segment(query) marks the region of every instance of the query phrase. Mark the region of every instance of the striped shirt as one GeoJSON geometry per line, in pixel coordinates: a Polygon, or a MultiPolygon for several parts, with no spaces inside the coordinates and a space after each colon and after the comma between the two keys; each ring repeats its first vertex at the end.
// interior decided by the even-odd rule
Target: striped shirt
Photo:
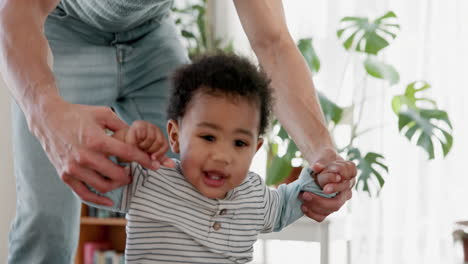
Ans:
{"type": "Polygon", "coordinates": [[[243,183],[229,192],[224,199],[210,199],[198,192],[184,177],[178,161],[176,168],[161,168],[156,171],[147,170],[134,162],[131,167],[133,178],[132,184],[128,185],[123,188],[105,195],[114,200],[114,210],[127,213],[126,263],[246,263],[252,260],[253,245],[259,233],[278,231],[302,216],[301,203],[296,197],[302,189],[324,195],[310,176],[310,170],[304,169],[298,181],[288,185],[282,185],[277,189],[269,189],[258,174],[249,172],[243,183]]]}

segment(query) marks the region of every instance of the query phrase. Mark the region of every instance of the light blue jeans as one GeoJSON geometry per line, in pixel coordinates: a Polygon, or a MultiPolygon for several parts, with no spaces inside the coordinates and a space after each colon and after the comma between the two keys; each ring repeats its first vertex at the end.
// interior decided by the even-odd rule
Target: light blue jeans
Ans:
{"type": "MultiPolygon", "coordinates": [[[[177,30],[171,17],[167,16],[162,19],[148,21],[144,24],[128,31],[116,33],[103,32],[70,16],[64,10],[56,9],[48,18],[45,25],[45,33],[54,55],[54,72],[60,93],[66,101],[78,104],[111,106],[128,123],[138,119],[147,120],[165,129],[166,117],[165,111],[168,98],[169,81],[168,77],[176,67],[189,61],[185,50],[179,42],[177,30]]],[[[17,200],[16,215],[9,234],[9,263],[36,263],[59,264],[73,263],[79,232],[80,201],[73,195],[71,189],[61,181],[36,138],[29,132],[23,113],[17,105],[13,105],[12,117],[13,127],[13,141],[17,200]]]]}

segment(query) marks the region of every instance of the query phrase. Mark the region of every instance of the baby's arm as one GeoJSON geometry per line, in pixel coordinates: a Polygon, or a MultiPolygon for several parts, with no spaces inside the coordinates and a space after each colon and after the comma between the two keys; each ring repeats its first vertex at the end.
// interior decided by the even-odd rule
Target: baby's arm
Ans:
{"type": "Polygon", "coordinates": [[[314,172],[309,168],[304,168],[297,180],[289,184],[283,184],[279,186],[277,190],[267,188],[265,198],[272,200],[268,203],[272,206],[268,209],[275,211],[274,221],[269,225],[267,222],[265,232],[274,231],[279,231],[304,215],[301,209],[302,202],[298,198],[299,193],[304,191],[311,192],[324,197],[330,198],[334,197],[337,193],[327,194],[319,187],[312,176],[314,172]]]}
{"type": "MultiPolygon", "coordinates": [[[[158,167],[161,165],[168,167],[175,167],[175,162],[164,155],[168,149],[168,144],[161,130],[156,126],[148,122],[142,121],[135,121],[130,127],[116,131],[112,136],[117,139],[136,146],[150,154],[153,161],[158,163],[158,167]]],[[[88,186],[89,189],[97,194],[110,198],[113,202],[113,206],[102,206],[86,202],[89,205],[100,208],[125,213],[127,210],[127,206],[134,192],[135,187],[133,183],[137,182],[137,178],[144,177],[143,172],[138,164],[134,163],[130,165],[126,160],[116,160],[112,157],[110,158],[115,162],[126,167],[126,171],[132,176],[132,183],[112,191],[103,194],[88,186]]]]}
{"type": "MultiPolygon", "coordinates": [[[[304,215],[301,208],[303,201],[299,200],[299,196],[303,199],[303,192],[309,193],[327,198],[332,198],[338,196],[333,200],[341,199],[339,194],[333,190],[343,190],[340,186],[354,184],[354,178],[350,180],[347,172],[351,171],[350,163],[338,160],[324,167],[316,163],[312,169],[306,168],[302,170],[299,179],[288,185],[284,184],[280,186],[277,190],[269,188],[265,186],[265,224],[262,232],[266,232],[279,231],[299,218],[304,215]],[[319,172],[319,174],[313,173],[313,171],[319,172]]],[[[355,170],[351,175],[356,175],[355,170]]]]}

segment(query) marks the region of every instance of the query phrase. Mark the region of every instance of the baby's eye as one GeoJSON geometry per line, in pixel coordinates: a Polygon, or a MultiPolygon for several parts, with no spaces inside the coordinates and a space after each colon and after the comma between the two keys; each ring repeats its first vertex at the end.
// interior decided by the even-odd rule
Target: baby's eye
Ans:
{"type": "Polygon", "coordinates": [[[235,140],[235,146],[237,147],[241,147],[248,146],[248,145],[245,141],[239,140],[235,140]]]}
{"type": "Polygon", "coordinates": [[[205,136],[201,136],[201,138],[207,141],[212,142],[215,140],[215,137],[210,135],[203,135],[205,136]]]}

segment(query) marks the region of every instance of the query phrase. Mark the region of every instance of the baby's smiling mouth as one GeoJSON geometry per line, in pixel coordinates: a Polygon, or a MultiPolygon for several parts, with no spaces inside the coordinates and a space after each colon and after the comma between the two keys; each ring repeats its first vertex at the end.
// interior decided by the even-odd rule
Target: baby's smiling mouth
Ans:
{"type": "Polygon", "coordinates": [[[204,177],[204,183],[209,186],[212,187],[220,187],[224,184],[227,177],[227,175],[220,171],[214,170],[211,170],[207,171],[203,171],[204,177]]]}

